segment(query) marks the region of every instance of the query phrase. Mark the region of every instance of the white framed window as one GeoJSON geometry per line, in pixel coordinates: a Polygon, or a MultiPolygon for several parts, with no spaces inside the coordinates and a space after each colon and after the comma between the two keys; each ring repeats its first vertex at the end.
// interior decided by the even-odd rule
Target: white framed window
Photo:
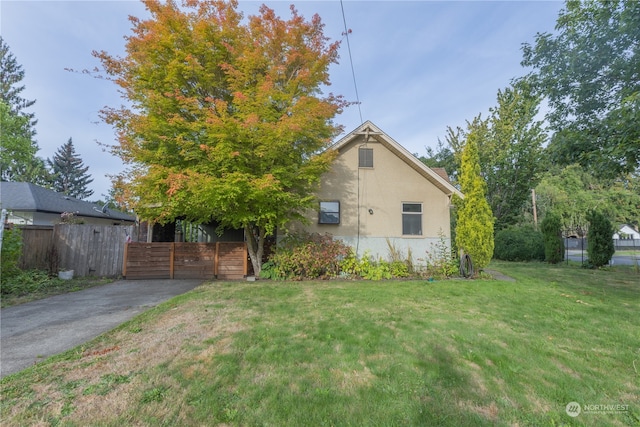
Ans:
{"type": "Polygon", "coordinates": [[[402,235],[422,235],[422,203],[418,203],[402,202],[402,235]]]}
{"type": "Polygon", "coordinates": [[[360,147],[358,151],[359,167],[362,168],[373,168],[373,149],[371,148],[360,147]]]}
{"type": "Polygon", "coordinates": [[[340,201],[321,201],[320,204],[319,217],[318,224],[340,224],[340,201]]]}

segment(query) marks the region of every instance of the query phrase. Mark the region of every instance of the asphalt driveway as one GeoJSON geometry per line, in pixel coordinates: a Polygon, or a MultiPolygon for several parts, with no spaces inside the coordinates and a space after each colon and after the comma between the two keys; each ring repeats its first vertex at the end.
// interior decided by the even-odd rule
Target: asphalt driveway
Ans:
{"type": "Polygon", "coordinates": [[[112,283],[10,307],[0,309],[0,377],[15,373],[48,357],[62,352],[88,341],[164,301],[193,289],[203,282],[202,280],[120,280],[112,283]]]}

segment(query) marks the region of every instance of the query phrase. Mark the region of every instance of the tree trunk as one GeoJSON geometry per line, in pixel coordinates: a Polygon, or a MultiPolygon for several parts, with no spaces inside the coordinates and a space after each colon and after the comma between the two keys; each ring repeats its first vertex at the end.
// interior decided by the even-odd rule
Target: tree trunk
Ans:
{"type": "Polygon", "coordinates": [[[264,228],[251,225],[247,225],[245,228],[245,233],[247,241],[248,252],[251,260],[255,276],[259,277],[261,269],[264,250],[265,232],[264,228]]]}

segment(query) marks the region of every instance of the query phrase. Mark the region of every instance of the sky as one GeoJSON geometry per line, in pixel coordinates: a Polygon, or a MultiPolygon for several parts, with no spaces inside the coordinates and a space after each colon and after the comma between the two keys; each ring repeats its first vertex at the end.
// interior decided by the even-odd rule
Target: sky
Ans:
{"type": "MultiPolygon", "coordinates": [[[[412,153],[425,156],[427,147],[436,148],[439,140],[444,141],[447,127],[462,127],[479,114],[486,117],[490,108],[495,106],[498,90],[508,87],[512,79],[525,75],[529,71],[521,66],[523,43],[534,43],[536,33],[553,32],[557,17],[564,4],[559,1],[355,1],[269,1],[257,2],[241,0],[239,8],[247,15],[257,14],[260,4],[265,3],[285,19],[289,17],[289,5],[293,4],[307,20],[317,13],[325,24],[325,33],[332,41],[342,40],[339,63],[330,68],[331,87],[326,90],[361,104],[350,106],[334,120],[348,133],[368,119],[412,153]],[[345,38],[345,20],[349,35],[345,38]]],[[[23,98],[37,101],[28,111],[35,113],[39,157],[50,158],[70,138],[94,181],[88,187],[95,192],[88,200],[104,200],[111,186],[109,176],[125,169],[120,159],[111,155],[105,147],[116,143],[114,130],[100,119],[99,111],[106,106],[117,107],[124,102],[116,85],[111,82],[68,70],[89,70],[101,64],[91,55],[94,50],[121,56],[125,54],[125,37],[131,34],[130,16],[142,18],[149,16],[141,2],[130,0],[93,1],[89,0],[61,1],[1,0],[0,5],[0,33],[25,73],[23,98]]]]}

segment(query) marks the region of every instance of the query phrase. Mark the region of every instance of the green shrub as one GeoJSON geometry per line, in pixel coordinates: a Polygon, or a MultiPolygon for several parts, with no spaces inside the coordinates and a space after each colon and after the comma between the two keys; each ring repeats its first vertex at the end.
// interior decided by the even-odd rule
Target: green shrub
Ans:
{"type": "Polygon", "coordinates": [[[589,227],[587,235],[587,248],[589,259],[589,264],[597,268],[601,267],[609,263],[615,251],[613,240],[614,229],[609,219],[599,212],[595,211],[589,211],[586,218],[589,222],[589,227]]]}
{"type": "Polygon", "coordinates": [[[352,260],[349,261],[351,268],[343,270],[353,277],[360,278],[367,280],[376,280],[390,279],[396,277],[408,277],[408,269],[406,263],[405,263],[398,259],[390,262],[381,259],[375,260],[367,250],[360,259],[355,259],[355,265],[352,260]],[[394,277],[394,273],[399,275],[394,277]]]}
{"type": "Polygon", "coordinates": [[[329,235],[312,234],[308,235],[294,235],[279,244],[275,252],[263,266],[262,278],[299,280],[308,279],[324,279],[338,276],[340,272],[340,261],[349,256],[352,251],[350,247],[339,240],[335,240],[329,235]]]}
{"type": "Polygon", "coordinates": [[[5,278],[4,275],[4,267],[3,269],[3,274],[1,292],[4,295],[20,296],[41,291],[53,285],[51,284],[60,280],[50,278],[47,272],[35,270],[27,271],[20,271],[15,275],[5,278]]]}
{"type": "Polygon", "coordinates": [[[453,250],[448,243],[441,229],[438,234],[439,238],[438,242],[430,244],[431,250],[427,251],[427,258],[426,256],[427,267],[425,275],[432,278],[443,279],[454,276],[458,271],[458,261],[453,250]]]}
{"type": "Polygon", "coordinates": [[[545,260],[549,263],[554,264],[561,262],[564,258],[564,242],[562,236],[562,227],[560,217],[552,212],[546,213],[546,215],[541,224],[541,228],[543,235],[545,256],[545,260]]]}
{"type": "Polygon", "coordinates": [[[0,281],[4,292],[5,283],[20,274],[19,261],[22,251],[22,231],[16,227],[4,230],[3,236],[2,247],[0,257],[0,281]]]}
{"type": "Polygon", "coordinates": [[[507,261],[544,261],[545,257],[545,250],[543,234],[528,225],[523,227],[514,227],[501,230],[496,234],[495,239],[494,258],[507,261]]]}

